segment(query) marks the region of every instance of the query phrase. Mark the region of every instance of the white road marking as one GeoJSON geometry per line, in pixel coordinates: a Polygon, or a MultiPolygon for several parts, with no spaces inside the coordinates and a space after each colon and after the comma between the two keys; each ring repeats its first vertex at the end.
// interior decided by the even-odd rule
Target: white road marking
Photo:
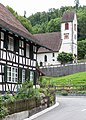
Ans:
{"type": "Polygon", "coordinates": [[[86,109],[80,110],[83,111],[81,112],[86,111],[86,109]]]}
{"type": "Polygon", "coordinates": [[[24,119],[25,120],[32,120],[40,116],[41,115],[42,115],[47,112],[53,109],[59,105],[59,103],[57,101],[56,104],[44,110],[33,115],[28,118],[24,119]]]}

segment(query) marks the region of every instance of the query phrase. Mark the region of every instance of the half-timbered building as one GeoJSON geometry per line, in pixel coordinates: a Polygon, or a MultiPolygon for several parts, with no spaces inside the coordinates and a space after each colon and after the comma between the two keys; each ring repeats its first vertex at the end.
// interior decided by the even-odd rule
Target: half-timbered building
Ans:
{"type": "Polygon", "coordinates": [[[35,85],[36,79],[36,74],[37,74],[36,70],[36,66],[37,52],[40,47],[44,47],[32,34],[28,32],[28,31],[5,7],[1,4],[0,5],[0,91],[3,92],[9,91],[14,92],[18,90],[22,82],[24,82],[26,80],[31,80],[35,85]]]}

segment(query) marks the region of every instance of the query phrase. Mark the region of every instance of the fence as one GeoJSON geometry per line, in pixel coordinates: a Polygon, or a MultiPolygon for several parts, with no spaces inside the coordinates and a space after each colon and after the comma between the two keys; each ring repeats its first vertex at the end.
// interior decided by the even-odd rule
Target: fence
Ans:
{"type": "Polygon", "coordinates": [[[43,73],[45,73],[46,76],[63,76],[73,74],[78,72],[82,72],[86,71],[86,63],[76,63],[78,64],[73,64],[59,65],[49,66],[45,66],[41,68],[39,69],[41,69],[43,73]]]}

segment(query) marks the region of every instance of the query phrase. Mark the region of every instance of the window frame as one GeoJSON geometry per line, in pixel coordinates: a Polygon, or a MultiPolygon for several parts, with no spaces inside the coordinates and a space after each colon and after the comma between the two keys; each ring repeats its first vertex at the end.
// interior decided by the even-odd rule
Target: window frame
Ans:
{"type": "Polygon", "coordinates": [[[14,51],[14,41],[13,37],[9,36],[8,37],[8,50],[13,51],[14,51]]]}
{"type": "Polygon", "coordinates": [[[7,66],[7,82],[17,83],[18,81],[18,68],[9,66],[7,66]]]}
{"type": "Polygon", "coordinates": [[[69,30],[69,23],[67,23],[69,22],[65,23],[65,30],[69,30]]]}
{"type": "Polygon", "coordinates": [[[23,40],[19,40],[19,55],[24,56],[24,41],[23,40]]]}

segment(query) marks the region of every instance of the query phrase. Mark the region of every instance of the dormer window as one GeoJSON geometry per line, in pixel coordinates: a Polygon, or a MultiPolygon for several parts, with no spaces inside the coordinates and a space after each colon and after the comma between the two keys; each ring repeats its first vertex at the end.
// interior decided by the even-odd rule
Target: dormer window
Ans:
{"type": "Polygon", "coordinates": [[[67,23],[65,23],[65,30],[69,30],[69,24],[67,23]]]}

